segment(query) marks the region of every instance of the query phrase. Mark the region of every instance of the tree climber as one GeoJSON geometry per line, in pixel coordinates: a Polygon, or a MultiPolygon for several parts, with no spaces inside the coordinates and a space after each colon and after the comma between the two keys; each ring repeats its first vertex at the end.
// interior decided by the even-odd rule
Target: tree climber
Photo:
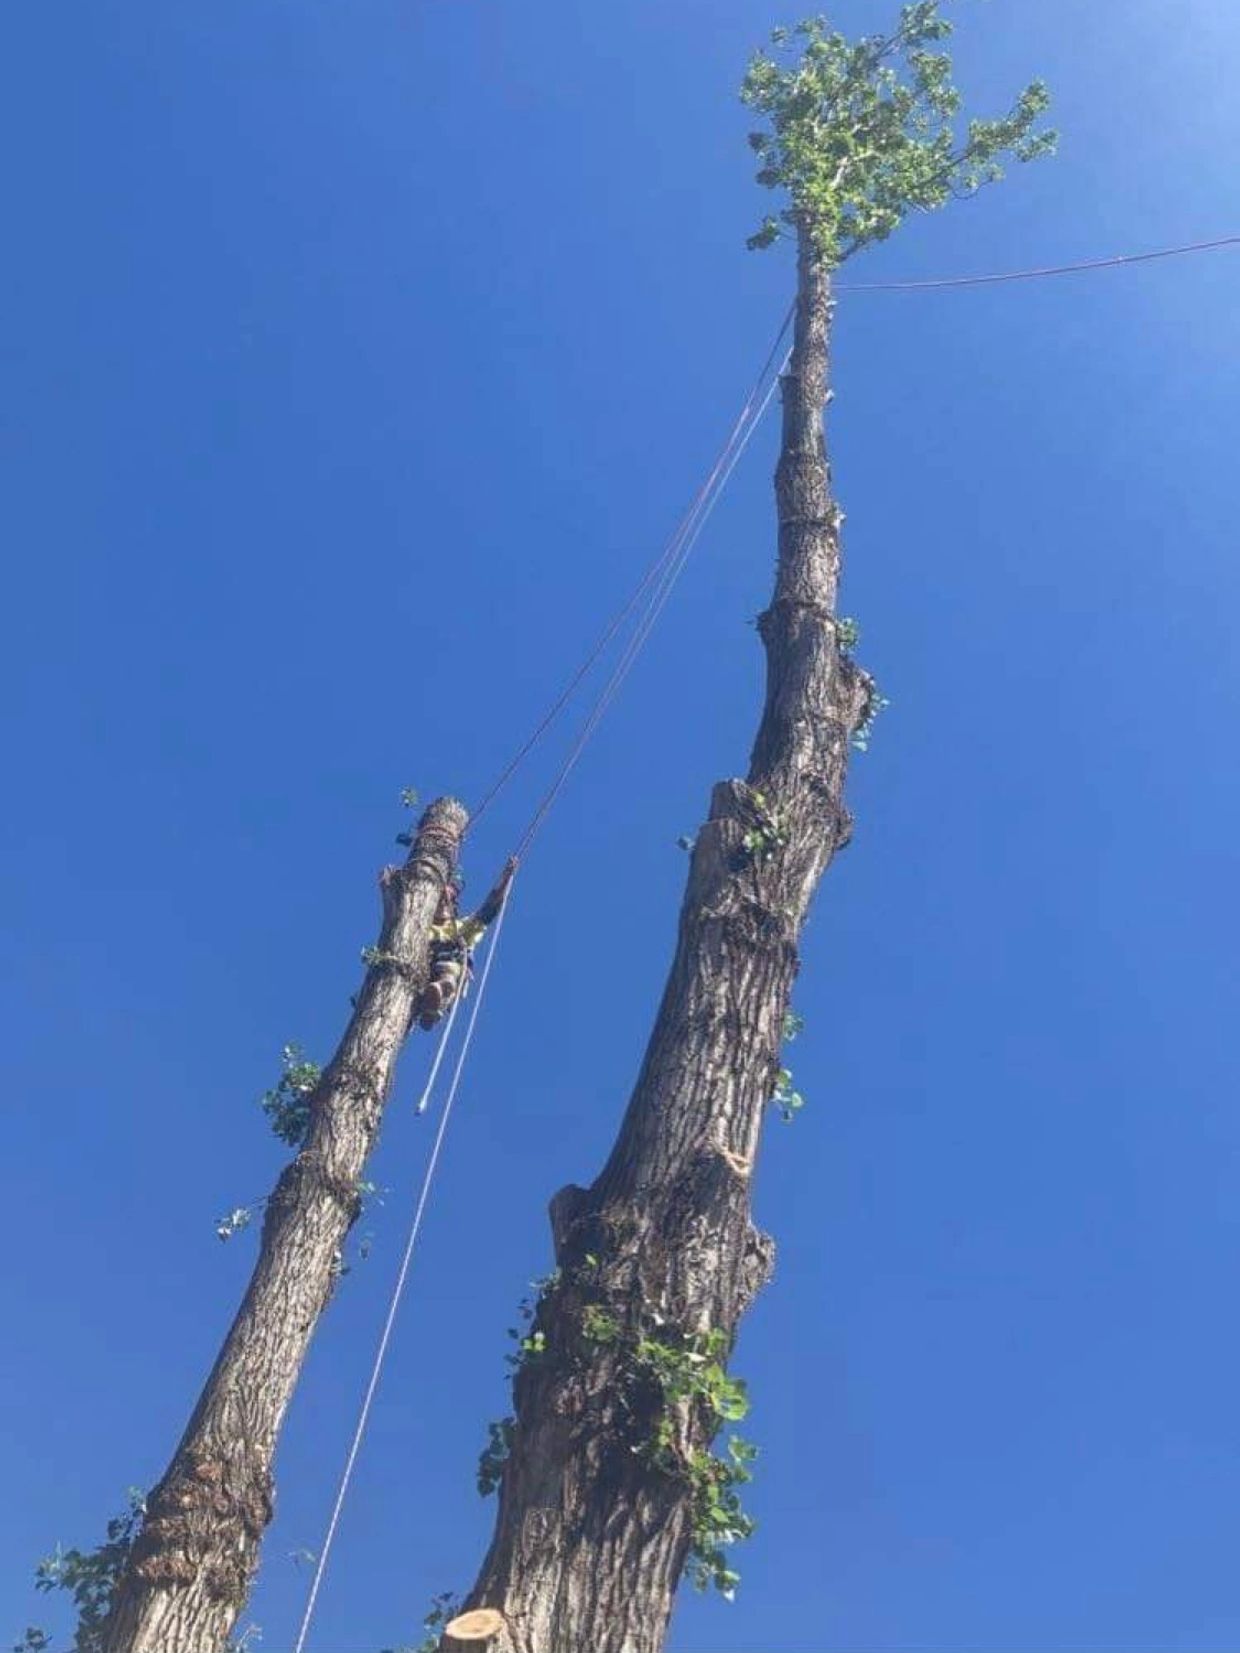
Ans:
{"type": "Polygon", "coordinates": [[[457,874],[445,886],[432,928],[428,983],[415,1009],[419,1024],[425,1031],[433,1028],[456,997],[467,985],[472,972],[472,954],[488,927],[499,916],[517,866],[515,855],[507,861],[496,885],[474,914],[463,918],[457,913],[463,883],[457,874]]]}

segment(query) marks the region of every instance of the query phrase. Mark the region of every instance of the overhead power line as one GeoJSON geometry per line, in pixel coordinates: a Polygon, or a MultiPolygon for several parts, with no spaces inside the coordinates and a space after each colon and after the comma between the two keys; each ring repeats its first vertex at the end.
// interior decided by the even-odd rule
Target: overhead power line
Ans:
{"type": "Polygon", "coordinates": [[[999,273],[916,280],[857,283],[840,283],[833,289],[839,293],[863,293],[971,287],[1020,282],[1151,262],[1221,249],[1240,245],[1240,235],[1208,240],[1141,253],[1118,255],[1092,260],[999,273]]]}

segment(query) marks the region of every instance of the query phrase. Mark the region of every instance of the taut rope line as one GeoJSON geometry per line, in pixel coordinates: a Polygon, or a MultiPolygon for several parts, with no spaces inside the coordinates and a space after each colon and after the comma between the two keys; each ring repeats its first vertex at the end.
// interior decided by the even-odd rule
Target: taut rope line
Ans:
{"type": "Polygon", "coordinates": [[[792,320],[794,309],[791,305],[741,410],[704,481],[696,491],[684,515],[636,587],[610,621],[551,706],[473,810],[470,831],[569,702],[578,687],[641,602],[651,584],[658,581],[667,565],[675,559],[683,540],[706,505],[713,489],[721,490],[732,467],[728,461],[738,441],[743,445],[748,440],[743,434],[792,320]]]}
{"type": "Polygon", "coordinates": [[[517,855],[525,854],[643,648],[695,546],[705,523],[766,410],[780,380],[778,373],[769,386],[741,439],[732,452],[714,490],[683,539],[675,558],[662,572],[659,585],[624,652],[596,700],[578,738],[530,820],[520,841],[517,855]]]}

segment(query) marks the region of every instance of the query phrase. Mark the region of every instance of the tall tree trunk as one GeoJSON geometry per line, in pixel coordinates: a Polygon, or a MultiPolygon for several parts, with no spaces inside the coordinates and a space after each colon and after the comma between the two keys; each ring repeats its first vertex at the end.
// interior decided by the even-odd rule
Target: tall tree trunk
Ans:
{"type": "Polygon", "coordinates": [[[740,1316],[771,1273],[774,1247],[751,1221],[750,1173],[779,1068],[785,1016],[798,963],[797,942],[817,883],[851,827],[842,796],[850,739],[866,716],[873,684],[843,651],[836,622],[840,515],[832,499],[823,428],[831,304],[828,275],[808,235],[801,233],[794,352],[783,382],[782,450],[776,475],[780,549],[774,595],[758,626],[768,655],[766,698],[746,780],[719,783],[694,847],[673,965],[640,1074],[612,1155],[592,1188],[561,1190],[550,1207],[559,1275],[540,1301],[534,1326],[546,1343],[518,1369],[495,1534],[468,1605],[497,1609],[504,1624],[488,1645],[497,1653],[656,1653],[663,1644],[674,1596],[693,1542],[693,1493],[686,1473],[719,1426],[699,1405],[674,1407],[672,1449],[651,1455],[649,1430],[668,1405],[633,1362],[636,1340],[644,1334],[682,1342],[714,1331],[730,1350],[740,1316]],[[588,1313],[603,1314],[615,1330],[600,1338],[586,1332],[588,1313]]]}
{"type": "Polygon", "coordinates": [[[312,1336],[340,1272],[343,1242],[360,1209],[360,1177],[378,1129],[397,1058],[427,976],[430,930],[444,886],[455,869],[467,813],[453,799],[443,799],[425,811],[404,866],[386,868],[380,880],[384,915],[379,942],[346,1032],[312,1095],[309,1132],[299,1152],[283,1171],[267,1204],[259,1254],[248,1289],[172,1462],[147,1502],[147,1514],[116,1590],[101,1642],[101,1653],[220,1653],[248,1594],[264,1529],[273,1514],[273,1459],[280,1428],[312,1336]]]}

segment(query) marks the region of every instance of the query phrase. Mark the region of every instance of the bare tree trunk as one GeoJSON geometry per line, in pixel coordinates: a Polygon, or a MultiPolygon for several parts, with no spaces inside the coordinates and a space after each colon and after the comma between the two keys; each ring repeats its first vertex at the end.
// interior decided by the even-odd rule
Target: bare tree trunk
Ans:
{"type": "MultiPolygon", "coordinates": [[[[659,1653],[692,1541],[693,1497],[689,1480],[674,1469],[707,1448],[718,1424],[692,1405],[676,1409],[674,1452],[653,1459],[644,1446],[660,1397],[633,1372],[633,1342],[644,1333],[684,1340],[714,1330],[731,1346],[739,1319],[771,1272],[774,1244],[751,1223],[750,1174],[776,1077],[801,928],[818,881],[851,828],[842,796],[850,738],[866,716],[873,684],[842,650],[836,622],[840,514],[833,503],[823,430],[831,301],[827,274],[807,234],[801,234],[794,351],[783,385],[782,449],[776,476],[780,549],[774,597],[758,624],[767,654],[767,697],[746,780],[719,783],[693,851],[674,961],[636,1088],[609,1161],[590,1190],[569,1187],[551,1201],[558,1279],[541,1299],[535,1324],[546,1346],[521,1364],[514,1385],[515,1418],[502,1478],[496,1531],[468,1606],[496,1608],[505,1625],[487,1644],[497,1653],[659,1653]],[[603,1342],[582,1332],[589,1310],[604,1313],[620,1332],[603,1342]]],[[[444,1648],[465,1646],[447,1634],[444,1648]]]]}
{"type": "Polygon", "coordinates": [[[457,802],[446,798],[431,805],[422,818],[406,862],[382,874],[383,918],[379,945],[342,1040],[314,1092],[306,1142],[282,1173],[267,1204],[258,1259],[245,1297],[168,1470],[148,1500],[145,1520],[118,1585],[100,1644],[102,1653],[219,1653],[248,1595],[264,1529],[273,1514],[273,1459],[280,1428],[311,1339],[340,1271],[343,1242],[359,1211],[361,1175],[380,1122],[398,1055],[427,976],[429,933],[444,886],[455,868],[467,814],[457,802]]]}

